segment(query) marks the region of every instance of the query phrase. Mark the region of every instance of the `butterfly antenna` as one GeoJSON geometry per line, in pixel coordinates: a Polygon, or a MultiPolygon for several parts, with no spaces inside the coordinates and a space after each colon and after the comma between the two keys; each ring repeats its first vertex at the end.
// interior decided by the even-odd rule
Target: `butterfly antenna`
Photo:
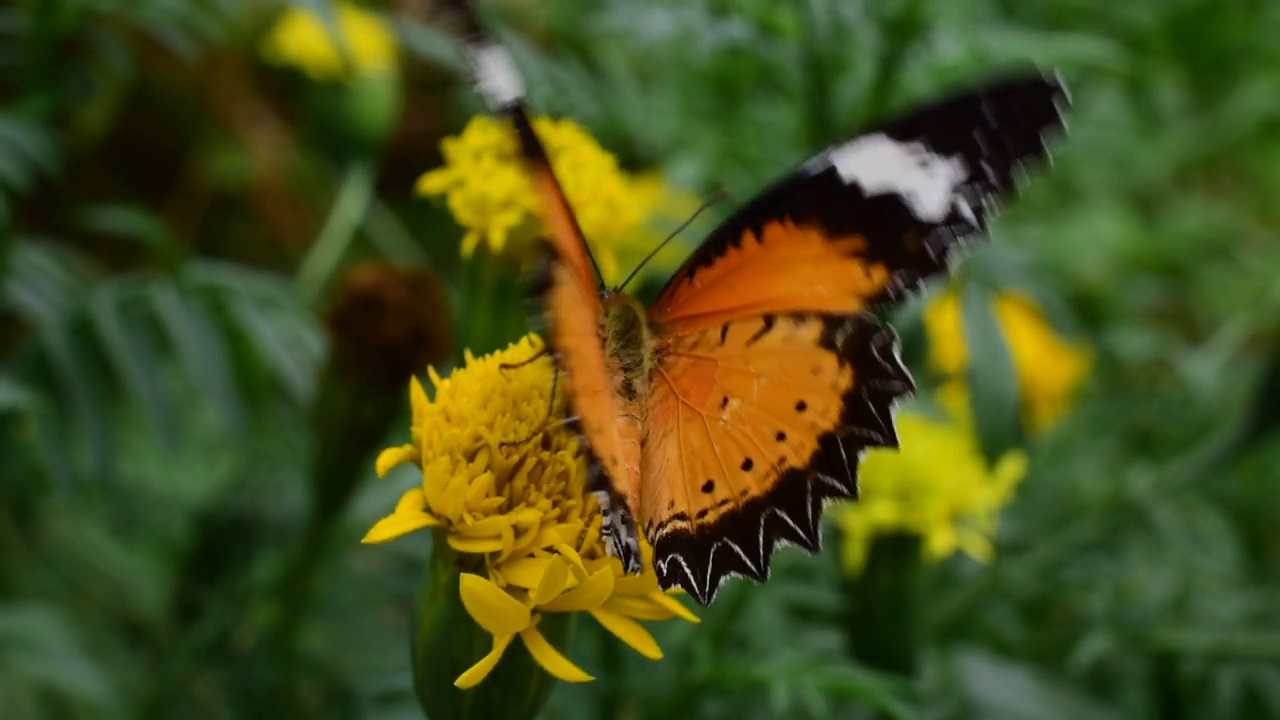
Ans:
{"type": "MultiPolygon", "coordinates": [[[[585,238],[561,185],[552,168],[547,152],[535,132],[524,102],[525,91],[524,82],[509,51],[488,36],[469,4],[464,0],[452,0],[446,4],[451,7],[462,21],[465,38],[464,52],[472,71],[476,90],[493,111],[509,118],[515,129],[522,154],[537,178],[545,178],[545,188],[538,188],[547,194],[547,201],[559,205],[563,215],[570,224],[570,230],[580,239],[585,238]]],[[[604,287],[603,277],[598,263],[584,239],[581,243],[591,264],[599,287],[604,287]]]]}
{"type": "Polygon", "coordinates": [[[727,190],[721,188],[706,199],[703,203],[693,214],[670,233],[666,238],[644,257],[622,282],[615,288],[614,292],[622,292],[632,279],[672,240],[691,225],[702,213],[728,196],[727,190]]]}

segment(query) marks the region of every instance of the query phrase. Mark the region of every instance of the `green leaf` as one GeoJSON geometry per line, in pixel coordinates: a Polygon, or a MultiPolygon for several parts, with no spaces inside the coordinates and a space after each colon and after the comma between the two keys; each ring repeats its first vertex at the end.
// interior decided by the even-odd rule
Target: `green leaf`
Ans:
{"type": "Polygon", "coordinates": [[[171,281],[164,280],[153,284],[147,289],[160,324],[188,376],[201,388],[208,399],[219,409],[226,427],[238,435],[245,425],[245,411],[240,390],[233,374],[226,344],[207,315],[171,281]]]}
{"type": "Polygon", "coordinates": [[[980,650],[969,650],[956,653],[950,658],[964,694],[972,705],[968,716],[994,720],[1077,720],[1084,717],[1093,720],[1119,720],[1121,716],[1101,704],[1097,700],[1066,684],[1029,667],[980,650]]]}
{"type": "Polygon", "coordinates": [[[256,350],[260,359],[264,361],[294,401],[304,405],[309,402],[313,392],[316,369],[315,357],[309,357],[304,348],[288,339],[279,323],[273,321],[268,309],[252,302],[246,297],[231,297],[226,300],[225,306],[235,321],[237,327],[249,340],[256,350]]]}
{"type": "Polygon", "coordinates": [[[114,282],[99,288],[93,295],[88,311],[90,319],[107,357],[117,376],[140,409],[155,435],[163,444],[171,444],[174,438],[173,416],[159,383],[161,379],[160,368],[144,336],[139,330],[137,319],[129,317],[128,305],[135,297],[132,287],[123,282],[114,282]]]}
{"type": "Polygon", "coordinates": [[[1005,337],[994,314],[994,294],[983,285],[975,282],[965,282],[961,288],[962,329],[969,360],[967,372],[972,409],[982,450],[989,462],[994,463],[1007,451],[1021,445],[1023,440],[1020,416],[1018,380],[1005,337]]]}
{"type": "Polygon", "coordinates": [[[168,251],[174,248],[175,243],[171,232],[162,219],[145,209],[125,204],[115,204],[105,203],[90,206],[81,211],[79,222],[81,228],[88,232],[117,237],[136,242],[153,250],[168,251]]]}
{"type": "Polygon", "coordinates": [[[103,712],[118,702],[108,676],[86,651],[73,628],[58,612],[43,604],[29,603],[0,604],[0,676],[20,678],[46,691],[92,705],[103,712]]]}
{"type": "Polygon", "coordinates": [[[18,412],[36,407],[40,404],[39,396],[23,384],[12,378],[0,375],[0,413],[9,412],[18,412]]]}

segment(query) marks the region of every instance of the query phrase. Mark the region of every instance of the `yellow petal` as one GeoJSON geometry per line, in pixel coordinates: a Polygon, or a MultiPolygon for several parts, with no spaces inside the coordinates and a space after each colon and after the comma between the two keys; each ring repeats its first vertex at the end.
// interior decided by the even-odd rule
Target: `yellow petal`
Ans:
{"type": "Polygon", "coordinates": [[[591,575],[587,580],[577,587],[563,593],[554,599],[542,605],[540,609],[547,611],[559,612],[588,610],[600,607],[610,596],[614,589],[615,578],[611,568],[606,566],[591,575]]]}
{"type": "Polygon", "coordinates": [[[501,551],[503,547],[502,539],[498,537],[478,538],[464,538],[451,533],[448,537],[448,545],[459,552],[479,554],[501,551]]]}
{"type": "Polygon", "coordinates": [[[648,572],[641,575],[624,575],[616,580],[616,592],[623,595],[634,596],[643,596],[659,590],[656,573],[648,572]]]}
{"type": "Polygon", "coordinates": [[[573,547],[562,542],[555,545],[555,550],[568,561],[570,571],[581,581],[585,581],[589,574],[581,558],[573,547]]]}
{"type": "MultiPolygon", "coordinates": [[[[430,403],[421,382],[414,375],[410,380],[411,425],[415,428],[421,427],[424,423],[430,403]]],[[[438,379],[438,375],[433,368],[429,368],[430,375],[438,379]]]]}
{"type": "Polygon", "coordinates": [[[675,614],[668,606],[651,601],[650,597],[642,597],[614,595],[604,604],[603,609],[623,615],[638,620],[668,620],[675,614]]]}
{"type": "Polygon", "coordinates": [[[419,456],[419,451],[412,443],[400,446],[386,449],[379,454],[375,464],[375,469],[378,476],[383,478],[393,468],[399,465],[415,461],[419,456]]]}
{"type": "Polygon", "coordinates": [[[554,599],[564,591],[569,578],[569,567],[563,558],[556,556],[549,561],[540,581],[532,595],[534,605],[540,605],[554,599]]]}
{"type": "Polygon", "coordinates": [[[535,540],[538,539],[538,524],[533,527],[526,530],[518,536],[512,538],[511,555],[520,556],[535,549],[535,540]]]}
{"type": "Polygon", "coordinates": [[[453,526],[452,531],[463,537],[470,538],[487,538],[500,537],[502,529],[510,527],[511,519],[505,516],[490,516],[471,523],[463,523],[453,526]]]}
{"type": "Polygon", "coordinates": [[[649,659],[658,660],[663,657],[662,651],[650,633],[638,623],[623,615],[605,610],[596,609],[588,611],[599,623],[625,643],[649,659]]]}
{"type": "Polygon", "coordinates": [[[535,627],[530,627],[519,634],[531,656],[550,674],[563,681],[577,683],[588,682],[594,679],[574,664],[566,657],[553,647],[535,627]]]}
{"type": "Polygon", "coordinates": [[[473,255],[481,239],[480,233],[473,230],[466,232],[460,247],[460,254],[464,259],[469,258],[473,255]]]}
{"type": "Polygon", "coordinates": [[[494,668],[501,658],[503,653],[514,637],[513,633],[494,637],[492,650],[474,665],[459,676],[455,681],[455,686],[464,690],[469,689],[480,683],[494,668]]]}
{"type": "Polygon", "coordinates": [[[426,497],[421,487],[411,489],[403,494],[397,504],[394,512],[398,513],[426,512],[426,497]]]}
{"type": "Polygon", "coordinates": [[[453,474],[452,461],[448,455],[441,455],[425,465],[423,469],[423,487],[428,505],[435,513],[443,514],[447,509],[445,494],[445,489],[453,474]]]}
{"type": "Polygon", "coordinates": [[[501,528],[499,539],[502,547],[499,553],[499,561],[505,560],[510,557],[515,547],[515,539],[514,530],[509,525],[501,528]]]}
{"type": "Polygon", "coordinates": [[[465,467],[459,467],[454,475],[447,480],[442,495],[442,505],[439,509],[433,506],[444,518],[459,523],[465,510],[465,493],[470,484],[470,479],[466,472],[465,467]]]}
{"type": "Polygon", "coordinates": [[[700,623],[700,618],[692,613],[683,603],[669,595],[661,593],[656,593],[648,597],[651,601],[662,605],[668,608],[673,615],[692,623],[700,623]]]}
{"type": "Polygon", "coordinates": [[[425,173],[418,178],[414,186],[414,193],[422,195],[444,194],[453,184],[453,172],[448,168],[440,168],[425,173]]]}
{"type": "Polygon", "coordinates": [[[361,543],[372,544],[387,542],[419,529],[443,525],[440,520],[425,512],[396,512],[379,520],[364,536],[361,543]]]}
{"type": "Polygon", "coordinates": [[[516,586],[528,589],[536,588],[540,584],[548,566],[551,562],[551,558],[542,558],[524,557],[503,562],[500,566],[500,571],[507,582],[516,586]]]}
{"type": "Polygon", "coordinates": [[[489,580],[481,576],[464,572],[460,577],[460,595],[462,602],[468,613],[485,631],[497,636],[512,635],[529,627],[532,619],[528,608],[489,580]]]}

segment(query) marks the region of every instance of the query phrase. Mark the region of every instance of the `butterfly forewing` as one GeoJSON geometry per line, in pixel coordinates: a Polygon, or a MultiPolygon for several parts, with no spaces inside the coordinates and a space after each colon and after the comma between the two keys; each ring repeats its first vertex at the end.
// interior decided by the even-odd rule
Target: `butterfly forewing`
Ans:
{"type": "Polygon", "coordinates": [[[654,562],[663,587],[681,586],[700,602],[708,603],[728,575],[767,578],[772,548],[787,541],[817,551],[821,510],[827,499],[855,497],[857,457],[866,447],[897,446],[890,412],[894,400],[911,390],[910,378],[897,357],[896,340],[868,311],[892,302],[930,276],[945,271],[956,247],[986,228],[995,201],[1011,189],[1018,169],[1046,158],[1046,138],[1061,129],[1065,92],[1055,79],[1037,74],[994,84],[931,106],[826,150],[751,202],[716,229],[666,285],[650,312],[657,340],[654,380],[647,405],[640,520],[654,550],[654,562]]]}
{"type": "Polygon", "coordinates": [[[895,299],[930,275],[944,271],[955,247],[986,227],[994,201],[1011,188],[1018,169],[1046,157],[1046,140],[1062,127],[1061,106],[1066,103],[1066,92],[1054,77],[1036,74],[1001,82],[935,104],[820,153],[745,206],[714,231],[666,285],[650,312],[653,321],[675,333],[768,312],[857,312],[895,299]]]}

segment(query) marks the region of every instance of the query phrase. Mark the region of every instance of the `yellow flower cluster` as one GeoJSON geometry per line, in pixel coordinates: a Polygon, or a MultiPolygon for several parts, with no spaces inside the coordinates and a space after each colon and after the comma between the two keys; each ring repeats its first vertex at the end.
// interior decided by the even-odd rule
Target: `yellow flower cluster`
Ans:
{"type": "MultiPolygon", "coordinates": [[[[1005,292],[995,296],[993,310],[1005,338],[1018,379],[1027,428],[1044,429],[1060,418],[1067,408],[1072,395],[1088,373],[1092,360],[1088,348],[1065,339],[1057,334],[1031,299],[1017,293],[1005,292]]],[[[929,341],[932,365],[943,375],[953,378],[962,376],[968,365],[968,355],[962,327],[961,305],[956,291],[948,291],[929,304],[924,310],[924,322],[929,341]]]]}
{"type": "Polygon", "coordinates": [[[394,69],[396,65],[397,43],[394,33],[383,19],[355,4],[339,1],[331,5],[332,26],[322,17],[311,10],[298,6],[290,6],[277,20],[263,41],[262,54],[267,61],[282,66],[296,67],[318,82],[348,79],[353,75],[368,75],[394,69]]]}
{"type": "MultiPolygon", "coordinates": [[[[599,146],[591,136],[571,121],[538,117],[532,122],[607,282],[615,282],[662,239],[652,220],[659,216],[679,222],[696,209],[697,199],[670,190],[656,175],[631,176],[620,169],[615,158],[599,146]]],[[[444,196],[452,216],[466,230],[461,246],[462,255],[469,258],[482,243],[495,253],[525,258],[543,229],[541,204],[518,153],[517,140],[508,122],[485,116],[476,116],[459,135],[444,138],[441,147],[445,165],[420,176],[415,191],[426,196],[444,196]]],[[[647,270],[659,270],[679,262],[680,248],[675,248],[647,270]]]]}
{"type": "Polygon", "coordinates": [[[944,558],[959,550],[982,562],[989,559],[993,551],[990,538],[994,532],[999,511],[1009,500],[1027,468],[1026,454],[1019,450],[1008,452],[990,469],[978,445],[966,395],[959,385],[951,385],[942,392],[944,411],[940,416],[930,415],[918,408],[901,411],[896,415],[901,450],[876,449],[868,452],[859,467],[860,501],[844,505],[834,517],[842,535],[842,561],[852,575],[862,570],[871,540],[877,535],[898,532],[920,535],[926,558],[935,560],[944,558]]]}
{"type": "Polygon", "coordinates": [[[533,657],[554,677],[575,683],[593,679],[552,646],[536,627],[543,613],[585,611],[624,642],[651,660],[663,657],[655,640],[636,620],[661,620],[677,617],[698,621],[684,606],[661,591],[647,555],[642,576],[627,576],[618,560],[608,556],[600,534],[601,516],[596,499],[586,491],[585,463],[576,438],[562,429],[543,428],[552,384],[552,362],[545,357],[515,369],[499,367],[525,361],[537,353],[542,342],[530,336],[504,350],[482,358],[466,355],[466,365],[444,380],[431,370],[436,397],[430,401],[416,379],[411,386],[412,431],[410,444],[385,450],[376,461],[380,476],[402,463],[414,463],[422,469],[422,484],[405,493],[392,514],[379,521],[363,539],[368,543],[385,542],[422,528],[439,528],[453,550],[470,555],[484,574],[464,573],[460,579],[461,601],[473,620],[493,637],[492,651],[455,680],[459,688],[475,687],[494,667],[517,635],[533,657]],[[528,443],[516,443],[542,431],[542,435],[528,443]]]}

